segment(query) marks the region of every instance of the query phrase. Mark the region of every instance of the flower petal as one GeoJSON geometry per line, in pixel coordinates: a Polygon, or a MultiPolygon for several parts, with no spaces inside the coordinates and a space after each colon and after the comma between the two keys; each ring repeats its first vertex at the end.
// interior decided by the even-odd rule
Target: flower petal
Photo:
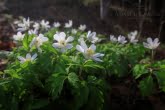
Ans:
{"type": "Polygon", "coordinates": [[[96,47],[93,43],[89,48],[93,50],[94,52],[96,49],[96,47]]]}
{"type": "Polygon", "coordinates": [[[53,43],[52,47],[53,46],[55,48],[60,48],[62,46],[58,43],[53,43]]]}
{"type": "Polygon", "coordinates": [[[21,61],[25,61],[26,59],[21,56],[16,57],[21,61]]]}
{"type": "Polygon", "coordinates": [[[147,38],[147,42],[150,44],[154,43],[153,42],[151,38],[147,38]]]}
{"type": "Polygon", "coordinates": [[[66,41],[66,43],[71,42],[75,39],[71,36],[69,36],[66,41]]]}
{"type": "Polygon", "coordinates": [[[71,44],[67,44],[66,47],[66,49],[70,49],[74,46],[71,44]]]}
{"type": "Polygon", "coordinates": [[[80,43],[81,46],[84,50],[85,51],[89,48],[87,46],[85,42],[85,41],[82,40],[80,43]]]}
{"type": "Polygon", "coordinates": [[[83,53],[84,53],[84,49],[79,45],[77,45],[76,48],[77,50],[83,53]]]}
{"type": "Polygon", "coordinates": [[[26,59],[31,59],[31,54],[29,53],[27,54],[26,55],[26,59]]]}
{"type": "Polygon", "coordinates": [[[32,56],[31,61],[32,61],[36,59],[37,55],[37,53],[36,53],[32,56]]]}
{"type": "Polygon", "coordinates": [[[59,33],[60,39],[61,40],[65,40],[66,34],[64,32],[60,32],[62,33],[59,33]]]}

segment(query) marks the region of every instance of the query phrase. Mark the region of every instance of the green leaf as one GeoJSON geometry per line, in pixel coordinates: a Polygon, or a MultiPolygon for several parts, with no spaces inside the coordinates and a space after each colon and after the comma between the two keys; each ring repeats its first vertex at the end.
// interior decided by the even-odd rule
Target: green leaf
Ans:
{"type": "Polygon", "coordinates": [[[28,39],[28,35],[26,34],[23,40],[23,46],[26,50],[27,49],[29,48],[28,39]]]}
{"type": "Polygon", "coordinates": [[[79,79],[77,75],[78,74],[73,73],[69,73],[68,78],[69,83],[73,86],[77,88],[79,85],[78,86],[79,79]]]}
{"type": "Polygon", "coordinates": [[[84,64],[84,68],[88,68],[99,69],[104,69],[104,67],[100,65],[95,62],[91,61],[93,60],[89,60],[84,64]]]}
{"type": "Polygon", "coordinates": [[[165,92],[165,71],[158,71],[154,73],[158,81],[159,86],[162,91],[165,92]]]}
{"type": "Polygon", "coordinates": [[[148,72],[148,68],[147,70],[146,65],[136,65],[133,69],[133,77],[134,75],[135,79],[139,79],[137,78],[141,77],[141,75],[149,73],[148,72]]]}
{"type": "Polygon", "coordinates": [[[153,93],[154,85],[153,79],[152,76],[149,76],[147,77],[141,81],[140,82],[139,87],[142,95],[144,96],[148,96],[152,94],[153,93]]]}
{"type": "Polygon", "coordinates": [[[49,78],[48,83],[48,85],[53,98],[54,99],[56,99],[61,92],[62,91],[64,82],[67,77],[65,74],[59,73],[55,73],[49,78]]]}

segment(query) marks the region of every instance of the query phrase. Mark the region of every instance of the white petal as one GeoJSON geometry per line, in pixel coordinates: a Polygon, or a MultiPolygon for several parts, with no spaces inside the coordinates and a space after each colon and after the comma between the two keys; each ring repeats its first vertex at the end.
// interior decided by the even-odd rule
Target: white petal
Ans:
{"type": "Polygon", "coordinates": [[[36,53],[32,56],[31,61],[32,61],[36,59],[37,55],[37,53],[36,53]]]}
{"type": "Polygon", "coordinates": [[[66,34],[63,32],[59,33],[59,35],[61,40],[65,40],[66,34]]]}
{"type": "Polygon", "coordinates": [[[154,44],[159,42],[159,39],[157,38],[154,39],[154,44]]]}
{"type": "Polygon", "coordinates": [[[93,60],[101,62],[104,62],[102,60],[96,57],[96,59],[94,56],[93,60]]]}
{"type": "Polygon", "coordinates": [[[59,33],[56,33],[54,36],[54,40],[59,41],[60,41],[60,37],[59,33]]]}
{"type": "Polygon", "coordinates": [[[67,44],[66,47],[68,49],[70,49],[74,46],[71,44],[67,44]]]}
{"type": "Polygon", "coordinates": [[[76,45],[76,49],[81,52],[84,53],[84,49],[79,45],[76,45]]]}
{"type": "Polygon", "coordinates": [[[71,36],[69,36],[66,41],[66,43],[71,42],[75,39],[71,36]]]}
{"type": "Polygon", "coordinates": [[[93,50],[94,52],[96,49],[96,47],[93,43],[89,48],[93,50]]]}
{"type": "Polygon", "coordinates": [[[44,42],[48,41],[48,38],[47,37],[43,37],[41,38],[42,42],[44,42]]]}
{"type": "Polygon", "coordinates": [[[85,42],[86,41],[81,41],[80,46],[81,44],[81,46],[84,50],[85,51],[89,48],[87,46],[85,42]]]}
{"type": "Polygon", "coordinates": [[[52,47],[53,46],[55,48],[60,48],[62,46],[58,43],[53,43],[52,47]]]}
{"type": "Polygon", "coordinates": [[[103,57],[104,55],[105,54],[97,53],[92,56],[94,57],[103,57]]]}
{"type": "Polygon", "coordinates": [[[29,52],[26,56],[26,59],[31,59],[31,56],[29,52]]]}
{"type": "Polygon", "coordinates": [[[147,42],[150,44],[154,43],[153,42],[151,38],[147,38],[147,42]]]}
{"type": "Polygon", "coordinates": [[[146,48],[149,48],[150,49],[148,45],[148,43],[143,42],[143,46],[146,48]]]}
{"type": "Polygon", "coordinates": [[[26,59],[21,56],[16,57],[21,61],[25,61],[26,59]]]}

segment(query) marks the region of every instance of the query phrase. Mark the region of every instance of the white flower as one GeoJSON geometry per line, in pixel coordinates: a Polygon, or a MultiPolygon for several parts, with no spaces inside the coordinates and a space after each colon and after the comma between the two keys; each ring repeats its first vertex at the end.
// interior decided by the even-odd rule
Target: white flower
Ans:
{"type": "Polygon", "coordinates": [[[48,41],[48,38],[46,36],[45,38],[43,34],[39,34],[39,36],[33,38],[33,39],[30,44],[30,48],[33,48],[31,47],[36,46],[37,47],[39,51],[41,51],[40,47],[44,42],[48,41]]]}
{"type": "Polygon", "coordinates": [[[29,35],[34,34],[38,35],[36,34],[39,32],[35,29],[33,30],[29,30],[28,33],[29,35]]]}
{"type": "Polygon", "coordinates": [[[40,24],[36,22],[33,24],[33,28],[36,30],[39,30],[40,28],[40,24]]]}
{"type": "Polygon", "coordinates": [[[83,53],[84,57],[87,59],[92,59],[92,60],[101,62],[103,61],[99,58],[104,56],[104,54],[99,53],[95,53],[96,47],[93,43],[89,48],[88,48],[85,42],[82,40],[79,46],[78,44],[76,47],[76,49],[82,53],[83,53]]]}
{"type": "Polygon", "coordinates": [[[113,36],[115,35],[110,35],[110,41],[114,43],[118,41],[116,37],[113,36]]]}
{"type": "Polygon", "coordinates": [[[153,49],[152,50],[157,48],[158,47],[160,43],[158,38],[155,38],[153,41],[152,38],[147,38],[147,43],[143,42],[144,47],[149,49],[153,49]]]}
{"type": "Polygon", "coordinates": [[[127,42],[125,37],[120,35],[118,38],[118,42],[122,44],[128,43],[127,42]]]}
{"type": "Polygon", "coordinates": [[[84,37],[80,37],[78,40],[79,43],[81,43],[81,41],[84,41],[84,37]]]}
{"type": "Polygon", "coordinates": [[[69,28],[72,27],[73,23],[72,20],[68,20],[70,21],[67,23],[65,23],[65,28],[69,28]]]}
{"type": "Polygon", "coordinates": [[[72,34],[76,34],[77,32],[77,30],[76,29],[72,29],[71,32],[72,34]]]}
{"type": "Polygon", "coordinates": [[[50,28],[49,21],[42,20],[40,23],[41,24],[41,28],[47,30],[50,28]]]}
{"type": "Polygon", "coordinates": [[[36,52],[32,57],[30,53],[29,53],[25,55],[27,56],[25,58],[21,56],[18,56],[18,58],[20,61],[20,63],[23,63],[27,61],[31,61],[31,62],[35,60],[37,56],[36,52]]]}
{"type": "Polygon", "coordinates": [[[97,37],[96,36],[96,32],[94,32],[88,31],[87,38],[91,43],[95,43],[100,41],[101,40],[97,37]]]}
{"type": "Polygon", "coordinates": [[[20,33],[22,32],[17,32],[17,35],[13,35],[13,39],[16,41],[22,41],[25,35],[25,34],[20,33]]]}
{"type": "Polygon", "coordinates": [[[25,31],[29,29],[30,27],[30,22],[31,24],[29,17],[28,19],[24,18],[23,17],[23,22],[18,22],[18,29],[16,30],[21,31],[25,31]]]}
{"type": "Polygon", "coordinates": [[[62,25],[58,22],[54,22],[53,26],[56,28],[60,27],[62,25]]]}
{"type": "Polygon", "coordinates": [[[86,29],[86,25],[84,24],[85,25],[80,25],[79,28],[79,30],[84,31],[86,29]]]}
{"type": "Polygon", "coordinates": [[[129,42],[135,44],[139,41],[136,39],[136,37],[138,33],[139,32],[136,31],[132,32],[128,34],[128,39],[131,41],[129,42]]]}
{"type": "Polygon", "coordinates": [[[70,49],[74,46],[69,42],[71,42],[75,39],[74,38],[70,36],[66,39],[66,34],[63,32],[61,32],[54,35],[54,40],[58,42],[52,44],[54,45],[51,45],[55,48],[60,49],[61,52],[64,52],[68,49],[70,49]]]}

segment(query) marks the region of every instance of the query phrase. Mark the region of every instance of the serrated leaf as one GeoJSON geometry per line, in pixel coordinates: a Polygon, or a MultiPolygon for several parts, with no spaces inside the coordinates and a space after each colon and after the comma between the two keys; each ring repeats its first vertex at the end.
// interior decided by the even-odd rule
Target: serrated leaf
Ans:
{"type": "Polygon", "coordinates": [[[69,73],[68,78],[69,83],[73,86],[77,88],[78,87],[78,83],[79,79],[77,75],[78,74],[73,73],[69,73]]]}
{"type": "Polygon", "coordinates": [[[148,96],[152,94],[153,93],[154,85],[153,79],[152,76],[149,76],[147,77],[141,81],[140,81],[139,85],[139,89],[140,89],[142,95],[144,96],[148,96]]]}
{"type": "Polygon", "coordinates": [[[67,77],[65,74],[57,73],[54,74],[49,78],[48,83],[50,91],[52,95],[53,99],[56,99],[61,92],[62,91],[64,82],[67,77]]]}

